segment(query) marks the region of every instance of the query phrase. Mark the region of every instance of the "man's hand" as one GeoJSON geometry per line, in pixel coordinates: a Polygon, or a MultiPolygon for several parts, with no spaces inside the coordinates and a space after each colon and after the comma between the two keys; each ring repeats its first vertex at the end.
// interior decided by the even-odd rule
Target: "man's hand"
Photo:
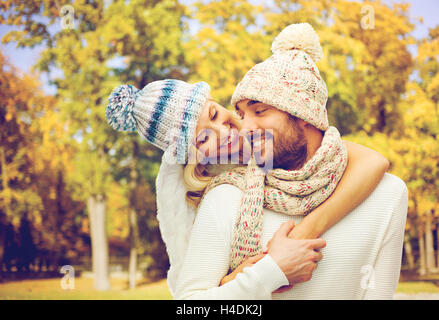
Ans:
{"type": "Polygon", "coordinates": [[[316,263],[322,259],[322,254],[316,250],[326,247],[326,241],[322,239],[315,239],[297,240],[288,238],[288,234],[294,227],[294,221],[292,220],[282,224],[278,231],[274,234],[273,238],[269,241],[268,249],[268,253],[281,269],[289,281],[290,285],[311,280],[312,274],[316,267],[316,263]]]}

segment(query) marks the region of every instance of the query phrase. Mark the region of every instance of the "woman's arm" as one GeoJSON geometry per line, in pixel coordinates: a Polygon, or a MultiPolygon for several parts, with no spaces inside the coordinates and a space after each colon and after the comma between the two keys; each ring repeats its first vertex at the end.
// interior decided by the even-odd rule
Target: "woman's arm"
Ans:
{"type": "Polygon", "coordinates": [[[307,239],[318,238],[331,227],[354,209],[370,195],[379,183],[384,175],[389,166],[389,161],[376,151],[352,142],[344,141],[348,152],[348,165],[342,177],[332,195],[324,202],[310,213],[290,232],[289,237],[297,239],[307,239]]]}

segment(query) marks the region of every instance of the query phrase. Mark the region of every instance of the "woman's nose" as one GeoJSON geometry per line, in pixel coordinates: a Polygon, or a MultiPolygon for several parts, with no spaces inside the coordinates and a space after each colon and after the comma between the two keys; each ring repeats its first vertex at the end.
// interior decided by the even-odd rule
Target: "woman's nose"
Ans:
{"type": "Polygon", "coordinates": [[[229,112],[221,112],[220,116],[219,114],[217,121],[212,125],[216,128],[215,129],[220,131],[227,130],[227,131],[230,130],[231,126],[231,118],[229,112]]]}
{"type": "Polygon", "coordinates": [[[229,131],[231,126],[230,123],[231,122],[223,122],[221,123],[216,123],[211,126],[213,130],[217,133],[219,133],[223,131],[229,131]]]}
{"type": "Polygon", "coordinates": [[[259,128],[256,122],[252,117],[246,116],[248,117],[244,117],[242,121],[241,120],[242,129],[247,130],[255,130],[259,128]]]}

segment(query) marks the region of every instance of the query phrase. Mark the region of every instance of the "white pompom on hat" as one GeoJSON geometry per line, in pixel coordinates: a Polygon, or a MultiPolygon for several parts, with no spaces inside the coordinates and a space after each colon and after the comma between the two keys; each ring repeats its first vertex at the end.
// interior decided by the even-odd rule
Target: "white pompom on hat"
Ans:
{"type": "Polygon", "coordinates": [[[281,32],[274,40],[271,49],[272,53],[288,51],[294,49],[301,50],[305,51],[308,55],[310,55],[314,62],[318,62],[323,57],[323,53],[322,49],[320,45],[318,36],[310,24],[307,23],[291,24],[283,30],[281,32]]]}
{"type": "Polygon", "coordinates": [[[322,131],[326,131],[329,127],[326,108],[326,104],[328,95],[326,85],[319,72],[315,63],[323,57],[323,53],[318,36],[310,24],[306,23],[288,25],[274,40],[271,48],[273,55],[266,60],[256,65],[248,71],[235,90],[231,102],[234,107],[240,101],[247,99],[259,101],[278,108],[295,116],[313,125],[322,131]]]}

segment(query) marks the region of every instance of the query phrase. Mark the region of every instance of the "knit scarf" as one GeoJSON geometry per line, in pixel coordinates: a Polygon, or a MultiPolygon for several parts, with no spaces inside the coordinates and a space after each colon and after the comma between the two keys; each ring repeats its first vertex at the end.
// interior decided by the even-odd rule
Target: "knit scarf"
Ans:
{"type": "Polygon", "coordinates": [[[231,260],[230,267],[232,271],[247,258],[262,252],[260,240],[262,229],[263,207],[288,215],[305,215],[322,203],[331,195],[342,176],[347,165],[348,158],[346,148],[340,137],[338,130],[334,127],[330,127],[325,133],[321,145],[310,160],[301,169],[295,170],[272,169],[266,173],[255,164],[254,159],[246,166],[240,166],[213,177],[206,189],[204,195],[213,188],[224,183],[231,184],[240,188],[243,192],[239,213],[235,222],[233,238],[231,249],[231,260]]]}

